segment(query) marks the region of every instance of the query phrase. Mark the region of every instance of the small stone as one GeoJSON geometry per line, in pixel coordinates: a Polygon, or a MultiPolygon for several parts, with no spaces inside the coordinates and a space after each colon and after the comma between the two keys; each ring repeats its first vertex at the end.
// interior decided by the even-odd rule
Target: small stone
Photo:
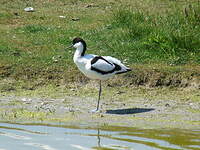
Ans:
{"type": "Polygon", "coordinates": [[[120,91],[119,91],[115,94],[122,94],[126,92],[120,91]]]}
{"type": "Polygon", "coordinates": [[[171,106],[167,103],[166,105],[165,103],[165,107],[169,107],[171,106]]]}
{"type": "Polygon", "coordinates": [[[71,108],[69,108],[69,112],[75,112],[75,110],[71,108]]]}
{"type": "Polygon", "coordinates": [[[34,8],[32,7],[26,7],[24,10],[24,11],[29,12],[34,12],[34,8]]]}
{"type": "Polygon", "coordinates": [[[73,18],[70,20],[75,21],[79,21],[81,19],[79,18],[73,18]]]}
{"type": "Polygon", "coordinates": [[[55,59],[54,62],[57,63],[58,61],[59,60],[55,59]]]}
{"type": "Polygon", "coordinates": [[[30,103],[32,100],[28,98],[23,98],[20,100],[26,103],[30,103]]]}
{"type": "Polygon", "coordinates": [[[89,4],[85,6],[86,8],[97,7],[97,6],[93,4],[89,4]]]}
{"type": "Polygon", "coordinates": [[[75,88],[71,88],[70,91],[76,91],[76,89],[75,88]]]}
{"type": "Polygon", "coordinates": [[[52,58],[53,62],[57,63],[58,61],[58,60],[54,55],[52,58]]]}
{"type": "Polygon", "coordinates": [[[65,16],[59,16],[59,18],[63,18],[63,19],[67,17],[65,16]]]}

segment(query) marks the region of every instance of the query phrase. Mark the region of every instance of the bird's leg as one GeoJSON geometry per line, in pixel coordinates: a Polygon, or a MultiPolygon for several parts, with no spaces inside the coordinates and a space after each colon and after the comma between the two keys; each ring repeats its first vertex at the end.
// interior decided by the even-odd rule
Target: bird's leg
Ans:
{"type": "Polygon", "coordinates": [[[101,79],[99,82],[99,93],[98,97],[97,108],[95,110],[91,110],[91,112],[98,112],[99,111],[99,107],[101,94],[102,89],[101,86],[101,79]]]}
{"type": "Polygon", "coordinates": [[[99,106],[101,94],[102,89],[101,86],[101,79],[99,82],[99,93],[97,105],[97,110],[96,108],[97,112],[99,110],[99,106]]]}

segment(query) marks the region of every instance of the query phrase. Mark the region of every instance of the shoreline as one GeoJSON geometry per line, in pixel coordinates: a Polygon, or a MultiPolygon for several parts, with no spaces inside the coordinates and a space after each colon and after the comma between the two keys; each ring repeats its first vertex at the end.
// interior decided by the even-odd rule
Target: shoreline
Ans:
{"type": "Polygon", "coordinates": [[[104,87],[103,99],[101,101],[101,113],[90,113],[89,111],[96,107],[96,101],[97,91],[94,87],[88,88],[88,87],[93,85],[87,85],[86,87],[74,90],[64,89],[49,88],[45,87],[37,91],[31,91],[32,95],[29,93],[17,92],[19,93],[13,93],[9,95],[5,94],[0,94],[0,114],[1,118],[0,121],[3,122],[34,123],[75,125],[76,126],[82,125],[95,126],[124,126],[128,127],[150,129],[170,128],[177,129],[175,128],[184,129],[199,129],[200,123],[200,103],[198,100],[200,97],[199,91],[195,89],[190,90],[186,89],[155,88],[151,89],[143,88],[135,88],[134,91],[132,89],[125,87],[116,88],[104,87]],[[51,89],[55,91],[52,95],[47,92],[52,93],[51,89]],[[36,93],[40,91],[42,94],[36,93]],[[45,89],[47,93],[44,93],[45,89]]]}

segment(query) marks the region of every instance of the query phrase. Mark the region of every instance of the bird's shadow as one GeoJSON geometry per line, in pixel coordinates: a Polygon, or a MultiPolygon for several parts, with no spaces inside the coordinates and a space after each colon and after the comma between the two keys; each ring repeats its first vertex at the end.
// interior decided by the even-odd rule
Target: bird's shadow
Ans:
{"type": "Polygon", "coordinates": [[[117,114],[122,115],[131,114],[142,113],[152,111],[156,109],[152,108],[128,108],[126,109],[120,109],[110,110],[106,110],[106,113],[109,114],[117,114]]]}

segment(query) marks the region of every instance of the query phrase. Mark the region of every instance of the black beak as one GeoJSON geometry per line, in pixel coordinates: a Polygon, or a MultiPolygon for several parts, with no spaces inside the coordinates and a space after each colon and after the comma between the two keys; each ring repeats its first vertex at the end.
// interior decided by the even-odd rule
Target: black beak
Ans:
{"type": "Polygon", "coordinates": [[[64,50],[66,50],[73,47],[73,45],[71,45],[69,46],[64,50]]]}

